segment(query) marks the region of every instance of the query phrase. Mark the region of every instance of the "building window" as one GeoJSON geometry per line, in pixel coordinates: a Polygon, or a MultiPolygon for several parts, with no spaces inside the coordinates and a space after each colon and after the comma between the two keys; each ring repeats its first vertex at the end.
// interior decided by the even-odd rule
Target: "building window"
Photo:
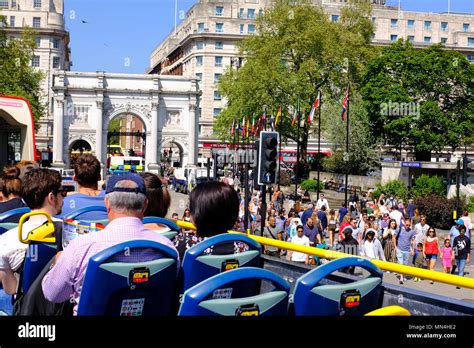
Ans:
{"type": "Polygon", "coordinates": [[[397,28],[398,26],[398,19],[391,19],[391,28],[397,28]]]}
{"type": "Polygon", "coordinates": [[[441,22],[441,31],[446,32],[448,29],[448,22],[441,22]]]}
{"type": "Polygon", "coordinates": [[[446,44],[447,42],[447,38],[441,38],[441,42],[442,44],[446,44]]]}
{"type": "Polygon", "coordinates": [[[222,67],[222,65],[223,57],[221,56],[216,56],[215,59],[215,66],[218,67],[222,67]]]}
{"type": "Polygon", "coordinates": [[[398,36],[393,34],[390,36],[390,40],[393,42],[397,41],[398,36]]]}
{"type": "Polygon", "coordinates": [[[41,24],[41,18],[39,17],[33,17],[33,28],[40,28],[41,24]]]}
{"type": "Polygon", "coordinates": [[[15,16],[10,16],[10,27],[15,27],[15,16]]]}
{"type": "Polygon", "coordinates": [[[474,47],[474,37],[469,37],[468,40],[468,46],[470,47],[474,47]]]}
{"type": "Polygon", "coordinates": [[[41,8],[41,0],[34,0],[34,8],[41,8]]]}
{"type": "Polygon", "coordinates": [[[218,91],[214,91],[214,100],[216,101],[220,101],[222,98],[219,92],[218,91]]]}
{"type": "Polygon", "coordinates": [[[8,8],[9,4],[9,1],[7,0],[0,0],[0,8],[8,8]]]}
{"type": "Polygon", "coordinates": [[[40,47],[41,43],[41,38],[39,37],[35,37],[35,41],[36,47],[40,47]]]}
{"type": "Polygon", "coordinates": [[[204,27],[204,23],[198,23],[198,31],[199,33],[203,33],[205,28],[204,27]]]}
{"type": "Polygon", "coordinates": [[[244,8],[240,8],[239,13],[239,18],[244,18],[244,8]]]}
{"type": "Polygon", "coordinates": [[[214,83],[218,83],[222,75],[223,74],[215,73],[214,76],[214,83]]]}
{"type": "Polygon", "coordinates": [[[223,47],[223,42],[219,41],[216,41],[215,44],[215,49],[223,49],[224,45],[223,47]]]}
{"type": "Polygon", "coordinates": [[[339,16],[337,15],[332,15],[331,17],[331,21],[334,22],[338,22],[339,18],[339,16]]]}
{"type": "Polygon", "coordinates": [[[58,49],[59,49],[60,42],[59,38],[54,38],[53,41],[53,48],[58,49]]]}
{"type": "Polygon", "coordinates": [[[408,29],[413,29],[414,27],[414,25],[415,21],[413,20],[408,20],[407,25],[408,29]]]}
{"type": "Polygon", "coordinates": [[[427,30],[431,30],[431,21],[424,21],[424,29],[427,30]]]}
{"type": "Polygon", "coordinates": [[[39,67],[40,65],[40,57],[35,55],[35,56],[32,57],[32,64],[31,62],[32,67],[39,67]]]}
{"type": "Polygon", "coordinates": [[[202,81],[203,74],[201,73],[197,73],[195,74],[197,79],[200,81],[202,81]]]}
{"type": "Polygon", "coordinates": [[[223,32],[223,28],[224,24],[222,23],[216,23],[216,32],[223,32]]]}
{"type": "Polygon", "coordinates": [[[465,32],[469,32],[470,28],[470,24],[466,23],[464,23],[463,26],[463,31],[465,32]]]}
{"type": "Polygon", "coordinates": [[[225,7],[220,6],[216,6],[216,8],[215,15],[218,16],[223,16],[224,8],[225,7]]]}
{"type": "Polygon", "coordinates": [[[247,15],[248,19],[254,19],[255,17],[255,9],[251,9],[249,8],[247,12],[247,15]]]}
{"type": "Polygon", "coordinates": [[[12,8],[16,8],[17,7],[17,3],[16,0],[12,0],[11,3],[12,8]]]}
{"type": "Polygon", "coordinates": [[[424,39],[424,43],[431,43],[431,37],[425,36],[424,39]]]}
{"type": "Polygon", "coordinates": [[[255,28],[256,28],[254,24],[249,24],[248,27],[248,33],[251,34],[255,33],[255,28]]]}
{"type": "Polygon", "coordinates": [[[408,36],[408,39],[410,43],[414,43],[415,36],[408,36]]]}
{"type": "Polygon", "coordinates": [[[375,24],[376,22],[376,17],[372,17],[372,23],[375,24]]]}
{"type": "Polygon", "coordinates": [[[474,62],[474,55],[467,55],[467,58],[469,62],[474,62]]]}
{"type": "Polygon", "coordinates": [[[202,66],[203,64],[203,56],[196,56],[196,66],[202,66]]]}
{"type": "Polygon", "coordinates": [[[213,116],[215,117],[219,116],[221,112],[221,108],[214,108],[213,111],[213,116]]]}
{"type": "Polygon", "coordinates": [[[197,41],[196,44],[196,49],[197,49],[199,50],[204,48],[204,42],[202,41],[197,41]]]}
{"type": "Polygon", "coordinates": [[[240,24],[240,34],[244,34],[244,24],[240,24]]]}
{"type": "Polygon", "coordinates": [[[55,69],[59,69],[60,67],[60,57],[53,57],[53,68],[55,69]]]}
{"type": "Polygon", "coordinates": [[[263,10],[261,7],[259,10],[259,15],[258,13],[259,17],[263,16],[263,10]]]}

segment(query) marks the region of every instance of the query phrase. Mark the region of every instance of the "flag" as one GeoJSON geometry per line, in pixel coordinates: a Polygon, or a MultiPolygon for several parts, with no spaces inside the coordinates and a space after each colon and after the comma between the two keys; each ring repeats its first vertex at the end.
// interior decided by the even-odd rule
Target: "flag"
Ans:
{"type": "Polygon", "coordinates": [[[270,119],[270,127],[271,131],[274,131],[274,119],[273,114],[270,119]]]}
{"type": "Polygon", "coordinates": [[[280,106],[276,115],[276,117],[274,125],[276,128],[278,123],[280,116],[281,118],[282,108],[282,107],[280,106]]]}
{"type": "Polygon", "coordinates": [[[246,135],[247,139],[249,137],[250,121],[251,120],[247,119],[246,131],[246,135]]]}
{"type": "Polygon", "coordinates": [[[345,121],[346,118],[347,108],[349,100],[349,85],[346,90],[346,94],[344,99],[343,106],[341,114],[342,121],[345,121]]]}
{"type": "Polygon", "coordinates": [[[314,118],[314,116],[316,109],[320,106],[321,94],[319,90],[318,93],[316,100],[313,104],[311,111],[308,117],[308,124],[310,124],[314,118]]]}
{"type": "Polygon", "coordinates": [[[235,135],[235,120],[234,118],[232,125],[232,132],[231,133],[233,138],[235,135]]]}
{"type": "Polygon", "coordinates": [[[258,133],[260,128],[261,120],[261,116],[258,120],[257,125],[255,129],[254,137],[255,135],[256,137],[258,133]]]}
{"type": "Polygon", "coordinates": [[[296,108],[295,111],[296,112],[294,112],[291,124],[293,126],[296,124],[297,120],[297,114],[298,112],[296,108]]]}
{"type": "Polygon", "coordinates": [[[242,136],[245,136],[245,117],[244,115],[242,126],[242,136]]]}
{"type": "Polygon", "coordinates": [[[262,116],[262,126],[261,124],[262,130],[266,129],[266,112],[264,112],[262,116]]]}
{"type": "Polygon", "coordinates": [[[252,123],[251,134],[254,135],[255,131],[255,114],[254,114],[252,119],[252,123]]]}

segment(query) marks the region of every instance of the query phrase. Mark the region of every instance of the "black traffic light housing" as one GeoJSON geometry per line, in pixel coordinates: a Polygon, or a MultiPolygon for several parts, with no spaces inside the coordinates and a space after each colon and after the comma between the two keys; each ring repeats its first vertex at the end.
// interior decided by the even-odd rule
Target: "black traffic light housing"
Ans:
{"type": "Polygon", "coordinates": [[[271,132],[263,131],[260,135],[259,153],[258,170],[258,185],[267,185],[276,184],[277,175],[276,174],[277,168],[278,154],[279,132],[271,132]]]}
{"type": "Polygon", "coordinates": [[[474,172],[474,159],[473,157],[469,157],[465,155],[463,157],[463,162],[462,181],[462,185],[468,185],[469,181],[469,177],[474,175],[469,175],[469,172],[474,172]]]}

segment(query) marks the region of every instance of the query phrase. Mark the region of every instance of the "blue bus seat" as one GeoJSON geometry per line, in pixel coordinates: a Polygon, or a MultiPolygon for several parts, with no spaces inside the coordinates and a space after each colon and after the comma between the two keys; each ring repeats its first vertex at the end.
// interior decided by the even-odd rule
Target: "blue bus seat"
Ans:
{"type": "Polygon", "coordinates": [[[228,272],[221,273],[203,281],[189,289],[184,294],[182,303],[178,315],[183,316],[283,316],[287,315],[290,286],[288,282],[273,272],[261,268],[249,267],[245,267],[228,272]],[[235,296],[234,290],[236,286],[238,287],[240,282],[246,282],[256,279],[260,281],[269,281],[273,286],[273,290],[269,292],[247,297],[241,297],[235,296]]]}
{"type": "Polygon", "coordinates": [[[328,316],[351,315],[362,315],[381,307],[383,296],[382,281],[383,273],[378,267],[366,259],[355,257],[347,257],[334,260],[316,268],[300,277],[296,283],[294,293],[294,314],[298,316],[328,316]],[[356,266],[367,270],[370,274],[367,278],[344,284],[321,284],[321,281],[333,272],[351,266],[356,266]]]}
{"type": "Polygon", "coordinates": [[[161,232],[157,231],[157,232],[171,240],[172,240],[178,235],[180,228],[176,223],[172,221],[165,218],[157,217],[153,216],[143,217],[143,224],[154,223],[155,223],[167,226],[170,230],[170,231],[165,232],[161,232]]]}
{"type": "Polygon", "coordinates": [[[147,240],[135,240],[118,244],[102,251],[92,257],[89,261],[86,271],[78,308],[78,315],[88,316],[99,315],[122,316],[147,316],[168,315],[176,298],[176,284],[179,265],[177,261],[178,253],[173,249],[163,244],[147,240]]]}
{"type": "MultiPolygon", "coordinates": [[[[263,267],[263,261],[260,256],[261,254],[261,248],[260,244],[243,234],[234,234],[226,233],[211,237],[197,244],[186,251],[182,265],[184,281],[183,286],[183,292],[202,281],[222,272],[242,267],[263,267]],[[249,250],[240,253],[218,254],[207,254],[203,253],[209,248],[213,248],[235,242],[241,242],[249,245],[249,250]]],[[[242,283],[242,287],[238,290],[241,297],[249,296],[260,291],[260,282],[250,279],[246,284],[242,283]]]]}
{"type": "Polygon", "coordinates": [[[22,290],[21,288],[22,293],[26,293],[37,277],[41,272],[46,265],[56,254],[57,249],[55,244],[46,243],[30,242],[26,253],[21,278],[22,276],[22,290]]]}
{"type": "MultiPolygon", "coordinates": [[[[80,215],[91,212],[107,212],[107,210],[105,206],[100,206],[96,205],[98,206],[90,206],[77,209],[71,212],[63,217],[63,220],[68,219],[77,219],[80,215]]],[[[93,222],[100,223],[104,225],[108,225],[108,221],[106,218],[105,220],[101,219],[102,220],[95,220],[91,222],[93,222]]],[[[81,219],[81,220],[86,221],[91,221],[86,219],[81,219]]]]}
{"type": "Polygon", "coordinates": [[[13,223],[3,222],[5,223],[0,223],[0,235],[11,229],[18,227],[18,223],[13,223]]]}
{"type": "Polygon", "coordinates": [[[31,209],[27,207],[20,207],[22,208],[18,208],[10,210],[1,214],[0,215],[0,235],[9,230],[17,227],[19,223],[11,222],[5,222],[7,219],[20,215],[20,216],[24,214],[28,213],[32,210],[31,209]]]}

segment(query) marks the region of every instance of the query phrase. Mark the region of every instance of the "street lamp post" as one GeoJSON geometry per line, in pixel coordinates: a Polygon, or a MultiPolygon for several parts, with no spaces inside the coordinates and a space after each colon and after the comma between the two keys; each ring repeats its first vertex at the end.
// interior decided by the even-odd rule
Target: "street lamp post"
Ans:
{"type": "Polygon", "coordinates": [[[299,165],[300,145],[300,117],[301,119],[300,110],[300,98],[298,95],[297,110],[297,152],[296,156],[295,177],[295,201],[297,198],[297,193],[299,174],[299,165]]]}

